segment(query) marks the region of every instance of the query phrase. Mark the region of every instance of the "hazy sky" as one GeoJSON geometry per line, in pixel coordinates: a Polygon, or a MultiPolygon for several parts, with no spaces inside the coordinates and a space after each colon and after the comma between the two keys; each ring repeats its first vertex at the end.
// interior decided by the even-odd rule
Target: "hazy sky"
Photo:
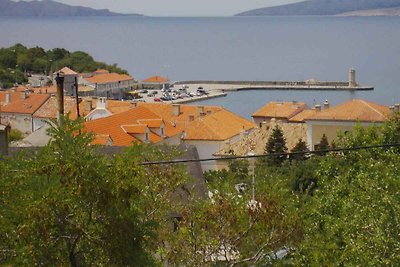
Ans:
{"type": "Polygon", "coordinates": [[[252,9],[289,3],[301,1],[299,0],[56,0],[56,1],[72,5],[78,5],[91,7],[99,9],[102,8],[107,8],[113,11],[125,13],[139,13],[152,16],[227,16],[252,9]]]}

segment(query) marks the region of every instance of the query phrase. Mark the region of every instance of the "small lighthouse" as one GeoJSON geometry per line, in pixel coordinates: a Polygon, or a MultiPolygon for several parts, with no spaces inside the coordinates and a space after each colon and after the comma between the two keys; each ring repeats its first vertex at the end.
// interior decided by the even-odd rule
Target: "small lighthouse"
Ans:
{"type": "Polygon", "coordinates": [[[351,68],[349,71],[349,87],[352,88],[357,87],[356,78],[356,72],[354,68],[351,68]]]}

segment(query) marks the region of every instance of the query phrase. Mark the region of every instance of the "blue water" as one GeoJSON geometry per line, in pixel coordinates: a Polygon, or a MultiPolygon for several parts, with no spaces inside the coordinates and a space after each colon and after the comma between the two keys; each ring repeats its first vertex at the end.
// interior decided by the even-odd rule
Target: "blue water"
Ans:
{"type": "Polygon", "coordinates": [[[136,78],[140,80],[153,75],[166,75],[172,80],[208,79],[223,80],[305,80],[311,78],[322,80],[347,80],[347,70],[353,66],[357,71],[357,80],[363,84],[375,86],[375,90],[371,92],[347,92],[249,91],[231,94],[227,97],[203,101],[203,104],[222,105],[246,117],[267,102],[275,100],[289,100],[306,101],[309,105],[328,99],[333,105],[351,98],[362,98],[384,104],[393,104],[400,101],[400,17],[232,17],[210,18],[164,18],[142,17],[94,17],[66,18],[0,18],[0,46],[6,47],[18,42],[28,46],[41,46],[45,48],[64,47],[70,50],[83,50],[93,55],[95,59],[109,63],[116,63],[127,70],[136,78]]]}

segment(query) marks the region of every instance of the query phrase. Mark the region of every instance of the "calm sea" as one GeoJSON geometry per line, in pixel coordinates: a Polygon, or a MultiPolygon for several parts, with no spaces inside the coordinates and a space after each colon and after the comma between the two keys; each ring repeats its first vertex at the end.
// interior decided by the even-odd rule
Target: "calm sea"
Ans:
{"type": "Polygon", "coordinates": [[[327,99],[333,104],[352,98],[362,98],[385,104],[393,104],[400,101],[400,17],[234,17],[212,18],[176,18],[130,17],[36,18],[4,18],[0,19],[0,46],[6,47],[18,42],[28,46],[41,46],[45,48],[64,47],[70,50],[82,50],[91,54],[98,60],[117,64],[126,69],[136,78],[140,80],[153,75],[165,75],[174,80],[206,79],[225,80],[303,80],[314,78],[321,80],[347,80],[347,73],[350,66],[356,68],[358,81],[363,84],[375,86],[375,90],[371,92],[347,92],[249,91],[231,94],[227,97],[210,100],[201,103],[222,105],[246,117],[267,102],[277,100],[289,100],[305,101],[311,105],[327,99]]]}

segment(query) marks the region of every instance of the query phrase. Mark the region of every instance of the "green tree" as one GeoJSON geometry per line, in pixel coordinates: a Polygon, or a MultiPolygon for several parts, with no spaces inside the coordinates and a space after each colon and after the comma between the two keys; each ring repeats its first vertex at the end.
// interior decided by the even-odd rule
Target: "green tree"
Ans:
{"type": "MultiPolygon", "coordinates": [[[[268,140],[266,144],[265,153],[270,154],[274,154],[285,153],[287,152],[286,141],[283,134],[282,130],[277,124],[276,126],[273,130],[271,135],[268,140]]],[[[276,165],[277,166],[281,165],[286,158],[286,156],[273,156],[267,158],[267,162],[270,164],[276,165]]]]}
{"type": "Polygon", "coordinates": [[[151,252],[156,251],[155,247],[159,245],[159,238],[166,229],[171,197],[180,186],[172,183],[178,180],[184,182],[186,177],[178,168],[146,167],[138,165],[139,160],[147,159],[163,158],[171,153],[141,146],[133,146],[129,151],[114,159],[110,159],[98,153],[96,148],[88,145],[93,137],[82,132],[81,123],[63,119],[63,127],[51,127],[50,133],[52,140],[50,144],[37,152],[0,162],[0,263],[7,265],[85,266],[89,265],[126,266],[146,266],[156,264],[151,252]]]}
{"type": "Polygon", "coordinates": [[[325,150],[331,149],[330,148],[329,143],[326,135],[324,133],[323,136],[322,136],[320,141],[317,147],[317,150],[322,152],[319,152],[318,155],[326,155],[327,152],[323,152],[325,150]]]}
{"type": "MultiPolygon", "coordinates": [[[[400,171],[399,166],[400,156],[396,149],[367,149],[369,150],[349,151],[339,154],[331,154],[323,158],[318,173],[318,188],[304,211],[305,239],[299,247],[296,254],[296,263],[300,265],[321,266],[333,265],[344,266],[396,266],[400,264],[400,227],[400,201],[399,197],[400,183],[398,177],[400,171]]],[[[368,128],[357,126],[353,132],[341,136],[338,141],[338,146],[349,147],[364,145],[382,144],[384,140],[390,139],[393,134],[393,128],[399,127],[390,122],[382,128],[377,126],[368,128]]]]}
{"type": "MultiPolygon", "coordinates": [[[[307,146],[306,142],[305,142],[300,138],[297,143],[290,152],[294,153],[299,152],[308,152],[309,150],[307,146]]],[[[290,156],[290,160],[303,160],[307,159],[307,154],[296,154],[290,156]]]]}

